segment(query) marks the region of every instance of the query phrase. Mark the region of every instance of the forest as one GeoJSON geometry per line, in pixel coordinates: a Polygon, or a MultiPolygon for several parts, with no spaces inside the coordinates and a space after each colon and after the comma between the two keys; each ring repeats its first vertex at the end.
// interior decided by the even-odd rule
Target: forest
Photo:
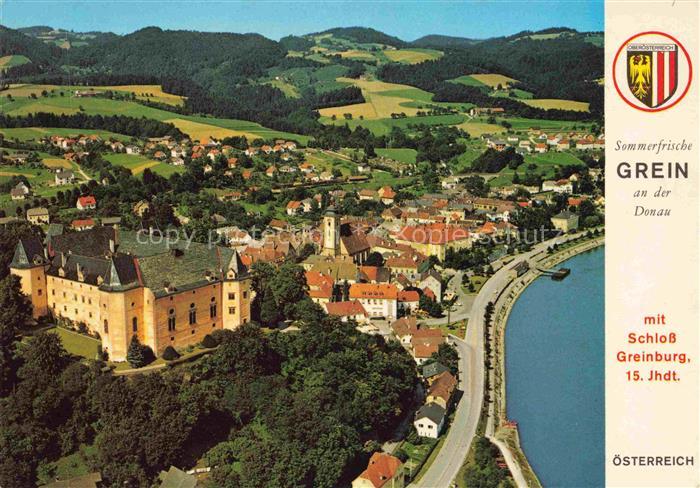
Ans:
{"type": "MultiPolygon", "coordinates": [[[[101,361],[80,361],[63,350],[58,334],[40,332],[19,343],[17,334],[31,320],[29,301],[19,292],[19,280],[11,275],[0,281],[0,487],[17,488],[35,485],[38,473],[50,475],[49,461],[80,451],[90,469],[99,469],[107,486],[150,486],[158,473],[172,465],[182,466],[202,458],[212,467],[212,482],[219,487],[257,488],[263,486],[292,487],[325,487],[348,486],[381,440],[393,429],[415,385],[415,364],[399,345],[357,332],[354,326],[329,317],[309,319],[297,334],[263,334],[258,326],[250,323],[234,331],[219,330],[210,336],[219,346],[213,354],[192,365],[169,369],[165,373],[119,377],[105,372],[101,361]]],[[[283,285],[295,275],[276,278],[283,285]]]]}

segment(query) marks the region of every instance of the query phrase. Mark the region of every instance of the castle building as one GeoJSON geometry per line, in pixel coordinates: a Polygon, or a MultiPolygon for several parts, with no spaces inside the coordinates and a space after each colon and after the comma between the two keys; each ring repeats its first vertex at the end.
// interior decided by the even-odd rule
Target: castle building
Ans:
{"type": "Polygon", "coordinates": [[[90,230],[50,236],[44,244],[37,238],[22,238],[17,246],[10,267],[11,273],[20,277],[23,292],[32,300],[34,318],[50,315],[85,324],[91,332],[100,334],[103,349],[113,361],[124,361],[130,341],[135,336],[159,355],[169,346],[179,348],[198,343],[209,333],[218,329],[234,329],[250,320],[251,276],[234,249],[185,241],[170,242],[163,235],[144,232],[122,232],[112,227],[96,227],[90,230]]]}

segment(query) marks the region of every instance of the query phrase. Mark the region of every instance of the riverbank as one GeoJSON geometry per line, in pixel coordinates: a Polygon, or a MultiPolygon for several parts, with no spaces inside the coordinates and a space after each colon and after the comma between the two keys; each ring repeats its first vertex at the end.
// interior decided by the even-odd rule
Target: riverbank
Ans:
{"type": "Polygon", "coordinates": [[[537,488],[542,486],[536,474],[530,465],[521,447],[517,425],[507,419],[505,373],[505,331],[509,316],[520,294],[532,283],[543,274],[540,270],[549,269],[577,255],[594,249],[604,244],[604,233],[603,235],[586,237],[582,239],[571,239],[558,246],[556,250],[544,252],[532,257],[529,271],[509,284],[501,293],[495,307],[493,323],[492,356],[493,368],[490,372],[492,389],[489,393],[491,400],[486,435],[500,448],[518,486],[533,487],[537,488]]]}

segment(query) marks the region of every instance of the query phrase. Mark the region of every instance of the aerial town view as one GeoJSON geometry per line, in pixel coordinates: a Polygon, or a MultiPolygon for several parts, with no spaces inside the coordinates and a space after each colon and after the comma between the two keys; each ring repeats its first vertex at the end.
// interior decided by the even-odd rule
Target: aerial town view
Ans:
{"type": "Polygon", "coordinates": [[[435,2],[367,4],[310,2],[188,3],[150,2],[146,13],[134,2],[16,2],[0,4],[0,308],[0,487],[281,487],[423,488],[603,486],[603,257],[605,209],[602,3],[448,3],[435,10],[435,2]]]}

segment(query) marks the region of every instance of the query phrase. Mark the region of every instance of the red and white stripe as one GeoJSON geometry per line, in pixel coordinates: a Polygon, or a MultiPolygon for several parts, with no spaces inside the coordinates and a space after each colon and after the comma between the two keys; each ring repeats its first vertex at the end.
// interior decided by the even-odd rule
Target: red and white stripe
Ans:
{"type": "Polygon", "coordinates": [[[660,105],[670,98],[676,88],[677,80],[676,72],[677,70],[677,50],[673,51],[653,51],[652,69],[655,71],[652,77],[652,95],[653,99],[652,104],[655,107],[660,105]]]}

